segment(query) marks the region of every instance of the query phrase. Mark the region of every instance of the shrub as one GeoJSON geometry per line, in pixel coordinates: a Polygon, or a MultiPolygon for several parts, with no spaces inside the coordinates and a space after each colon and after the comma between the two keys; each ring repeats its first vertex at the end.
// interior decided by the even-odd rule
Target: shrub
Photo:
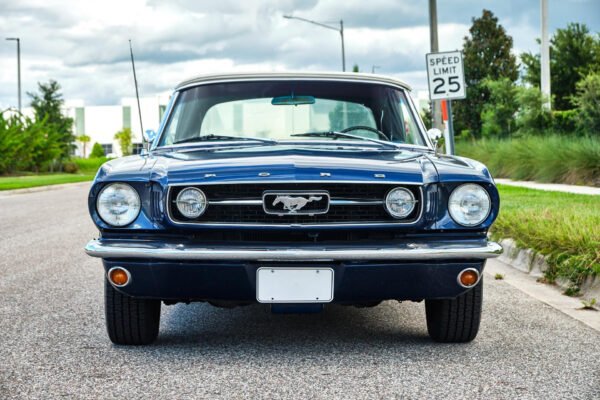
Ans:
{"type": "Polygon", "coordinates": [[[79,170],[84,174],[90,174],[88,175],[94,174],[97,172],[101,165],[108,161],[108,158],[104,157],[100,157],[96,158],[87,158],[89,159],[81,158],[75,158],[71,160],[77,165],[79,170]]]}
{"type": "Polygon", "coordinates": [[[115,134],[114,138],[118,140],[121,150],[123,156],[131,155],[132,149],[132,133],[130,128],[124,128],[115,134]]]}
{"type": "Polygon", "coordinates": [[[575,110],[555,111],[552,112],[551,125],[553,131],[557,133],[564,134],[572,134],[578,131],[577,126],[578,111],[574,109],[575,110]]]}
{"type": "Polygon", "coordinates": [[[71,161],[66,161],[68,162],[64,162],[62,166],[65,173],[75,173],[79,171],[79,167],[75,162],[71,161]]]}
{"type": "Polygon", "coordinates": [[[545,100],[539,88],[533,87],[520,87],[517,92],[517,100],[519,104],[519,110],[516,115],[517,119],[516,123],[520,134],[535,134],[542,133],[550,126],[551,114],[543,105],[545,100]]]}
{"type": "Polygon", "coordinates": [[[577,119],[577,127],[583,132],[594,135],[600,135],[600,73],[589,74],[589,75],[577,83],[577,94],[572,100],[578,108],[577,119]]]}
{"type": "Polygon", "coordinates": [[[478,160],[485,163],[495,177],[571,184],[584,184],[600,186],[600,140],[589,137],[572,137],[553,135],[544,137],[530,136],[507,140],[494,139],[466,142],[456,142],[456,148],[457,154],[478,160]]]}
{"type": "Polygon", "coordinates": [[[485,79],[483,82],[484,87],[489,91],[490,95],[489,101],[484,104],[481,116],[482,122],[482,136],[487,137],[494,136],[498,137],[503,136],[510,136],[516,128],[514,122],[514,116],[517,111],[518,107],[516,100],[518,89],[509,78],[502,78],[498,80],[485,79]]]}
{"type": "Polygon", "coordinates": [[[103,148],[100,144],[96,142],[93,146],[89,158],[100,158],[105,157],[104,149],[103,148]]]}

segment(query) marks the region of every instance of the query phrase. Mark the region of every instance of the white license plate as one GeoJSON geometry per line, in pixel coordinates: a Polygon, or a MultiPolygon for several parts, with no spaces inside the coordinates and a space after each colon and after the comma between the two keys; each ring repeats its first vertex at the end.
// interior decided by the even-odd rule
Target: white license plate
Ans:
{"type": "Polygon", "coordinates": [[[256,283],[257,301],[263,303],[326,303],[333,301],[333,292],[334,272],[332,268],[276,268],[262,267],[257,270],[256,283]]]}

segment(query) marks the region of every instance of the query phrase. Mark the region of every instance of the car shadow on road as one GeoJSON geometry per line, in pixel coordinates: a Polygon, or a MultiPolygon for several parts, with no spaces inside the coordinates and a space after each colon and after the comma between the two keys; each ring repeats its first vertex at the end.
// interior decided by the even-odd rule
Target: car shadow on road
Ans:
{"type": "Polygon", "coordinates": [[[217,308],[204,303],[182,304],[168,307],[163,311],[160,335],[156,345],[171,347],[183,346],[191,350],[196,347],[205,351],[213,350],[217,352],[241,346],[261,350],[256,353],[266,357],[300,347],[304,355],[321,354],[325,351],[343,351],[347,353],[363,354],[368,348],[372,351],[377,348],[387,349],[408,344],[430,346],[432,342],[428,338],[425,323],[425,317],[422,305],[410,303],[404,304],[390,301],[373,308],[359,308],[348,306],[330,305],[320,314],[272,314],[266,305],[254,305],[229,309],[217,308]]]}

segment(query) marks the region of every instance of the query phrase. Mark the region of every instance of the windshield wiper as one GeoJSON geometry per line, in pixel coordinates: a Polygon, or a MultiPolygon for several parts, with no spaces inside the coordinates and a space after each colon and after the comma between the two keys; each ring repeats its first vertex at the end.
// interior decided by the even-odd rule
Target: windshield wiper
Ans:
{"type": "Polygon", "coordinates": [[[252,137],[245,137],[222,135],[210,134],[187,138],[173,143],[174,144],[190,143],[194,142],[213,141],[233,141],[237,140],[246,141],[253,141],[265,143],[270,144],[277,144],[277,141],[269,139],[260,138],[252,137]]]}
{"type": "Polygon", "coordinates": [[[397,149],[400,147],[392,142],[388,142],[381,140],[376,139],[361,137],[363,136],[354,135],[342,132],[334,131],[320,131],[318,132],[308,132],[289,135],[295,137],[327,137],[335,139],[340,138],[357,139],[371,142],[397,149]]]}

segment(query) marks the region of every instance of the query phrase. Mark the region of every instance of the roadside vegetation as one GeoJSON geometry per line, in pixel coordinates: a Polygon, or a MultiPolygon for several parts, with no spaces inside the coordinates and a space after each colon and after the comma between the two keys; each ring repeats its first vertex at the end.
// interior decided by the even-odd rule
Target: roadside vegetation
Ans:
{"type": "Polygon", "coordinates": [[[545,277],[550,284],[560,277],[568,279],[572,285],[571,293],[576,294],[580,285],[587,277],[600,275],[600,197],[596,196],[544,191],[499,185],[501,200],[500,216],[494,224],[492,233],[495,238],[513,238],[521,248],[530,248],[545,256],[550,267],[545,277]]]}
{"type": "Polygon", "coordinates": [[[557,135],[545,136],[527,136],[519,138],[507,139],[490,138],[477,141],[468,141],[456,142],[456,154],[483,162],[496,178],[509,178],[517,180],[527,180],[581,185],[600,186],[600,140],[589,137],[573,137],[557,135]]]}

